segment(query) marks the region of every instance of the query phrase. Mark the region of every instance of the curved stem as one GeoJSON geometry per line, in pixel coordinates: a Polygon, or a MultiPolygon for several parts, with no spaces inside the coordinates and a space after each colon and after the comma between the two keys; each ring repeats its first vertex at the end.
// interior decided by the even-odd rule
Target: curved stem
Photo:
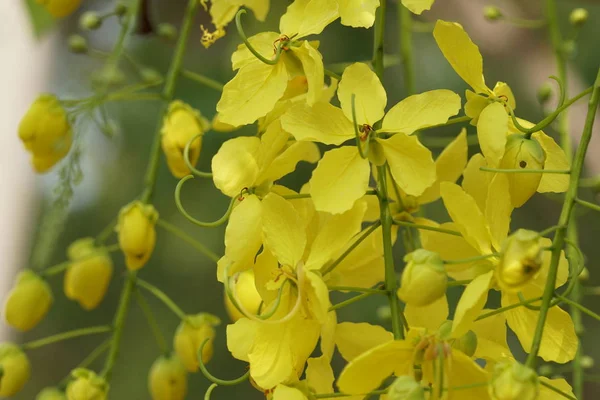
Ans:
{"type": "Polygon", "coordinates": [[[163,219],[159,219],[157,222],[157,225],[162,228],[186,242],[210,259],[216,263],[220,258],[219,256],[203,244],[199,242],[189,235],[181,230],[179,228],[163,219]]]}
{"type": "Polygon", "coordinates": [[[204,346],[212,339],[208,338],[203,341],[197,353],[197,356],[199,367],[203,375],[209,380],[215,384],[223,386],[233,386],[241,383],[247,380],[250,375],[250,370],[240,377],[232,380],[225,380],[217,378],[210,373],[207,369],[204,363],[202,357],[204,346]]]}
{"type": "Polygon", "coordinates": [[[218,385],[217,383],[214,383],[210,385],[205,394],[204,399],[205,400],[210,400],[211,396],[212,393],[215,388],[219,386],[218,385]]]}
{"type": "Polygon", "coordinates": [[[250,52],[258,59],[262,62],[269,65],[276,65],[278,62],[281,55],[282,49],[282,45],[277,46],[276,53],[274,59],[268,59],[260,54],[250,43],[244,31],[241,21],[241,15],[246,13],[246,9],[240,9],[237,13],[235,17],[235,21],[237,29],[239,35],[250,52]]]}
{"type": "Polygon", "coordinates": [[[213,175],[212,173],[206,172],[201,171],[195,168],[192,164],[189,157],[189,153],[191,145],[195,140],[203,136],[204,132],[196,135],[190,140],[186,144],[183,151],[184,161],[189,170],[195,175],[202,178],[207,178],[212,179],[213,175]]]}
{"type": "Polygon", "coordinates": [[[79,337],[97,334],[110,332],[113,328],[109,326],[97,326],[95,327],[91,327],[78,329],[61,333],[44,338],[28,342],[20,346],[25,350],[31,350],[46,346],[55,343],[79,337]]]}
{"type": "Polygon", "coordinates": [[[197,219],[191,216],[185,209],[182,204],[181,199],[181,191],[183,184],[189,180],[195,177],[192,175],[188,175],[180,180],[177,185],[175,191],[174,197],[176,206],[183,216],[191,222],[199,226],[204,227],[213,228],[222,225],[227,222],[231,214],[236,198],[232,198],[230,202],[229,206],[227,210],[223,216],[217,220],[212,222],[204,222],[197,219]]]}

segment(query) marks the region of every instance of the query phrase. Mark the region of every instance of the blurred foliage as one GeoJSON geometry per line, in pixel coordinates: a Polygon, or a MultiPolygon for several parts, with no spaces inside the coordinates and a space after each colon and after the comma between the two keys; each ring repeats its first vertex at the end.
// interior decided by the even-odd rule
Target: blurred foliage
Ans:
{"type": "Polygon", "coordinates": [[[36,0],[25,0],[25,5],[27,8],[33,29],[33,30],[37,37],[39,37],[50,30],[54,25],[54,21],[51,15],[46,11],[44,7],[38,4],[36,0]]]}
{"type": "MultiPolygon", "coordinates": [[[[64,261],[66,247],[77,238],[97,235],[116,215],[121,207],[139,194],[153,134],[159,121],[157,102],[131,102],[107,105],[108,116],[119,127],[115,138],[104,136],[93,123],[80,125],[84,182],[75,189],[75,197],[62,236],[54,249],[50,265],[64,261]]],[[[150,261],[139,273],[142,278],[157,285],[188,313],[210,312],[228,321],[223,304],[222,286],[216,281],[214,264],[186,244],[158,228],[157,247],[150,261]]],[[[519,102],[519,115],[532,119],[541,118],[542,110],[535,100],[535,88],[528,84],[530,77],[523,76],[530,55],[547,43],[545,31],[532,31],[506,27],[510,34],[487,38],[483,46],[486,76],[490,82],[509,81],[519,102]],[[511,40],[510,52],[488,50],[495,43],[503,45],[505,40],[511,40]]],[[[119,360],[114,372],[110,398],[115,399],[149,399],[146,381],[147,374],[159,351],[139,308],[133,303],[128,317],[119,360]]],[[[111,323],[123,282],[123,272],[117,272],[103,304],[92,312],[84,312],[76,303],[68,301],[62,293],[62,275],[51,278],[56,302],[49,315],[37,329],[18,338],[24,341],[75,328],[111,323]]],[[[49,62],[53,68],[46,88],[65,98],[78,98],[89,93],[90,77],[103,60],[67,53],[67,36],[77,31],[77,15],[60,22],[57,45],[49,62]]],[[[16,399],[31,400],[42,387],[56,384],[101,341],[101,337],[85,337],[32,351],[33,379],[16,399]]],[[[232,26],[226,37],[207,50],[200,45],[200,24],[209,25],[208,16],[200,12],[185,61],[185,67],[223,82],[231,79],[230,54],[240,42],[232,26]]],[[[464,85],[443,59],[429,33],[415,33],[415,41],[418,91],[445,87],[464,94],[464,85]]],[[[371,56],[371,32],[332,24],[321,37],[321,48],[326,64],[369,60],[371,56]]],[[[590,85],[600,60],[600,54],[597,50],[600,26],[600,6],[597,2],[561,1],[561,10],[566,19],[571,8],[585,5],[590,11],[590,23],[584,27],[577,42],[578,50],[571,65],[585,85],[590,85]]],[[[173,194],[176,181],[162,163],[154,203],[161,217],[175,224],[221,255],[223,251],[223,228],[203,229],[188,223],[175,208],[173,194]]],[[[223,214],[228,202],[207,180],[194,179],[185,186],[183,197],[184,206],[198,218],[211,221],[223,214]]],[[[126,48],[139,63],[165,73],[174,46],[151,34],[134,36],[126,48]]],[[[538,196],[514,213],[512,226],[541,230],[557,221],[560,203],[552,196],[538,196]]],[[[209,119],[214,115],[219,93],[180,77],[176,96],[202,111],[209,119]]],[[[214,357],[208,366],[213,374],[226,379],[240,376],[245,370],[245,364],[230,357],[225,344],[226,321],[218,330],[214,357]]],[[[596,238],[600,235],[600,216],[586,212],[580,231],[582,248],[588,257],[592,283],[600,284],[593,260],[600,259],[596,238]]],[[[459,21],[480,17],[479,24],[487,24],[480,11],[487,2],[466,0],[460,3],[466,8],[462,20],[455,8],[457,1],[438,1],[430,18],[448,16],[459,21]]],[[[341,310],[338,315],[339,320],[382,323],[375,311],[385,300],[373,298],[341,310]]],[[[184,1],[149,1],[152,23],[168,22],[178,25],[184,1]]],[[[97,32],[86,34],[92,47],[109,51],[118,31],[118,25],[111,19],[97,32]]],[[[199,169],[210,170],[210,160],[221,144],[233,135],[211,132],[205,136],[199,169]]],[[[178,323],[178,318],[153,298],[147,297],[164,333],[170,339],[178,323]]],[[[246,384],[241,386],[216,388],[212,398],[262,399],[262,394],[246,384]]],[[[385,71],[390,105],[404,96],[400,65],[385,71]]],[[[275,0],[269,20],[263,24],[248,22],[247,34],[277,29],[278,19],[288,2],[275,0]]],[[[53,20],[32,0],[25,0],[37,35],[53,26],[53,20]]],[[[600,359],[600,348],[593,339],[600,331],[598,323],[588,319],[584,344],[587,354],[600,359]]],[[[386,53],[398,53],[395,7],[390,7],[386,53]]],[[[190,376],[189,398],[201,398],[209,382],[198,373],[190,376]]],[[[310,177],[310,168],[303,164],[297,172],[282,182],[296,189],[310,177]]],[[[83,9],[107,10],[112,1],[85,1],[83,9]]],[[[425,211],[434,218],[447,219],[439,205],[434,204],[425,211]]],[[[430,135],[455,136],[458,128],[448,127],[430,135]]],[[[586,389],[590,399],[600,394],[600,387],[589,383],[586,389]]],[[[122,255],[116,252],[113,257],[118,271],[124,271],[122,255]]],[[[123,61],[122,66],[129,79],[137,79],[130,65],[123,61]]],[[[500,2],[519,10],[520,0],[500,2]]],[[[40,179],[50,187],[56,180],[50,176],[40,179]]],[[[449,295],[459,297],[460,288],[452,288],[449,295]]],[[[498,305],[499,299],[491,296],[490,305],[498,305]]],[[[588,297],[589,307],[595,309],[594,298],[588,297]]],[[[331,299],[334,303],[344,298],[339,294],[331,299]]],[[[403,254],[397,244],[397,260],[403,254]]],[[[474,128],[469,126],[469,134],[475,134],[474,128]]],[[[252,135],[252,127],[243,130],[252,135]]],[[[512,338],[514,349],[519,343],[512,338]]],[[[114,235],[108,244],[116,242],[114,235]]]]}

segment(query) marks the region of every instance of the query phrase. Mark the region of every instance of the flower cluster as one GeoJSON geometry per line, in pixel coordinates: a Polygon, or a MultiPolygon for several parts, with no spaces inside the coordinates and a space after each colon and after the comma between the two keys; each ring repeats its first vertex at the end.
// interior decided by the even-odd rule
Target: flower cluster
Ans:
{"type": "MultiPolygon", "coordinates": [[[[572,208],[577,205],[599,208],[578,198],[577,191],[600,92],[600,78],[590,90],[567,101],[563,93],[558,108],[537,124],[516,117],[516,99],[507,83],[499,82],[491,89],[485,82],[482,53],[459,23],[437,20],[431,33],[444,58],[469,87],[463,98],[445,87],[409,95],[390,106],[383,78],[386,7],[393,3],[385,0],[293,0],[279,20],[279,32],[261,32],[247,39],[240,20],[247,6],[261,22],[268,14],[270,1],[190,0],[172,64],[159,97],[165,104],[141,196],[121,208],[115,223],[95,238],[81,238],[69,246],[67,262],[41,271],[21,271],[5,304],[4,316],[10,325],[24,332],[36,326],[50,310],[54,298],[46,279],[65,270],[64,294],[89,311],[102,302],[115,268],[110,252],[122,251],[127,276],[112,326],[85,328],[20,345],[5,344],[0,347],[0,395],[9,396],[20,390],[29,377],[30,366],[25,351],[66,338],[110,331],[105,369],[99,373],[76,367],[62,386],[45,389],[37,399],[95,400],[107,398],[124,322],[132,296],[139,302],[163,352],[149,369],[148,389],[154,400],[182,400],[187,392],[187,374],[199,371],[214,383],[206,394],[207,399],[217,385],[240,384],[248,380],[270,400],[303,400],[339,397],[358,399],[376,395],[389,400],[460,399],[523,400],[575,398],[570,383],[562,377],[549,378],[535,369],[538,357],[549,363],[581,363],[581,345],[571,312],[594,314],[578,303],[584,261],[576,241],[572,208]],[[225,306],[231,320],[224,339],[232,356],[248,365],[248,373],[230,382],[213,377],[207,369],[220,319],[207,313],[185,314],[162,290],[140,278],[157,241],[157,227],[186,241],[215,262],[215,283],[224,286],[225,306]],[[202,43],[208,47],[225,34],[227,25],[234,20],[243,41],[230,57],[235,76],[224,85],[182,68],[182,59],[195,12],[202,8],[211,15],[214,32],[202,26],[202,43]],[[176,207],[193,223],[205,229],[225,224],[224,254],[220,257],[159,216],[152,199],[161,150],[171,174],[180,180],[175,190],[176,207]],[[317,36],[338,19],[343,26],[373,30],[376,44],[373,61],[348,63],[338,72],[327,69],[317,36]],[[197,220],[183,207],[180,195],[183,184],[194,177],[210,178],[216,189],[232,200],[226,214],[214,223],[197,220]],[[564,115],[569,105],[591,92],[589,120],[574,158],[542,130],[564,115]],[[565,199],[559,223],[542,232],[524,229],[512,221],[513,212],[537,193],[561,193],[565,199]],[[175,98],[173,89],[180,75],[222,91],[212,122],[186,102],[175,98]],[[342,320],[336,311],[372,295],[386,298],[389,322],[384,325],[342,320]],[[228,138],[212,158],[210,173],[196,169],[205,135],[255,123],[257,135],[228,138]],[[153,294],[181,319],[169,348],[141,292],[153,294]],[[427,143],[430,129],[464,123],[436,157],[427,143]],[[294,188],[283,185],[281,179],[293,173],[301,162],[314,165],[310,179],[294,188]],[[449,215],[445,222],[425,216],[425,206],[437,201],[449,215]],[[524,360],[508,344],[507,336],[513,333],[528,357],[524,360]],[[359,293],[339,303],[332,303],[332,292],[359,293]],[[331,365],[336,350],[346,362],[340,372],[331,365]],[[457,304],[449,304],[450,291],[460,294],[457,304]],[[105,244],[113,232],[117,232],[117,244],[105,244]],[[479,152],[469,152],[469,143],[477,143],[479,152]],[[487,298],[492,294],[500,299],[499,307],[487,298]]],[[[50,95],[39,96],[23,119],[18,132],[37,172],[46,172],[70,153],[74,125],[81,112],[113,99],[132,100],[152,94],[134,88],[107,89],[120,74],[113,63],[103,70],[106,85],[94,96],[77,104],[50,95]]],[[[432,8],[434,0],[403,0],[397,4],[406,35],[413,17],[432,8]]],[[[54,16],[70,13],[80,2],[54,0],[44,4],[54,16]]],[[[136,12],[118,5],[113,14],[121,17],[125,33],[136,12]]],[[[83,15],[82,27],[97,30],[106,16],[83,15]]],[[[146,71],[140,76],[149,86],[162,84],[162,78],[146,71]]],[[[86,53],[87,45],[79,40],[71,40],[72,51],[86,53]]],[[[502,19],[498,9],[485,11],[490,20],[502,19]]],[[[582,26],[582,10],[576,10],[574,26],[582,26]]],[[[163,25],[160,35],[167,38],[176,34],[163,25]]]]}

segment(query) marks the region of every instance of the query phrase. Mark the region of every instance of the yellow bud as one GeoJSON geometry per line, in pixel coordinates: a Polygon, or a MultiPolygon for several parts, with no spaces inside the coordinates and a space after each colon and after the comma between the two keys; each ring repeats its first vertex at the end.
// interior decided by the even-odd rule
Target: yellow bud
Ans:
{"type": "Polygon", "coordinates": [[[82,0],[36,0],[38,4],[43,5],[52,16],[57,17],[64,17],[74,12],[80,5],[82,0]]]}
{"type": "Polygon", "coordinates": [[[499,285],[502,290],[511,291],[517,291],[530,281],[534,277],[541,267],[543,259],[543,252],[541,244],[541,239],[538,233],[533,231],[523,229],[519,229],[507,238],[503,244],[500,261],[496,269],[496,278],[499,285]]]}
{"type": "Polygon", "coordinates": [[[4,306],[4,315],[8,324],[17,329],[23,331],[27,331],[36,326],[47,313],[53,301],[52,293],[49,285],[41,278],[37,274],[30,270],[23,270],[16,278],[15,285],[9,293],[4,306]]]}
{"type": "Polygon", "coordinates": [[[25,147],[32,154],[32,163],[36,171],[40,173],[46,172],[67,154],[72,144],[72,133],[66,112],[60,104],[58,99],[52,94],[41,94],[33,103],[27,112],[23,117],[19,125],[18,132],[19,136],[25,147]]]}
{"type": "Polygon", "coordinates": [[[189,316],[185,320],[181,322],[177,329],[173,340],[173,344],[175,351],[183,364],[188,371],[193,372],[197,372],[199,367],[198,360],[198,352],[205,340],[209,340],[204,347],[202,354],[202,359],[205,364],[212,358],[213,350],[213,342],[216,333],[214,327],[220,324],[220,320],[215,316],[205,313],[189,316]]]}
{"type": "Polygon", "coordinates": [[[81,30],[94,30],[100,28],[102,24],[102,19],[98,13],[94,11],[87,11],[80,16],[79,23],[81,30]]]}
{"type": "Polygon", "coordinates": [[[30,377],[30,372],[31,368],[30,363],[26,355],[17,345],[10,343],[2,343],[0,346],[0,368],[2,372],[0,380],[0,397],[4,398],[12,396],[21,390],[30,377]]]}
{"type": "Polygon", "coordinates": [[[150,371],[148,379],[148,386],[153,400],[183,400],[187,392],[187,373],[182,363],[177,356],[173,355],[169,357],[160,356],[153,364],[150,371]]]}
{"type": "Polygon", "coordinates": [[[495,365],[491,381],[488,388],[490,396],[494,400],[534,400],[538,398],[539,392],[539,382],[538,377],[533,370],[523,365],[513,361],[505,361],[495,365]]]}
{"type": "Polygon", "coordinates": [[[64,279],[64,290],[65,294],[69,299],[76,300],[84,309],[89,310],[95,309],[105,296],[113,271],[113,264],[111,259],[106,251],[100,248],[94,247],[94,238],[84,238],[78,240],[71,245],[68,250],[69,257],[72,262],[66,272],[64,279]]]}
{"type": "Polygon", "coordinates": [[[586,23],[588,19],[589,15],[588,11],[586,9],[582,8],[576,8],[570,13],[569,20],[572,25],[579,27],[586,23]]]}
{"type": "Polygon", "coordinates": [[[134,271],[143,267],[150,257],[155,245],[156,239],[156,234],[155,225],[158,218],[158,213],[152,205],[146,204],[139,201],[135,201],[121,209],[116,230],[119,236],[119,244],[125,256],[127,269],[134,271]]]}
{"type": "Polygon", "coordinates": [[[412,376],[404,375],[396,378],[390,387],[387,396],[388,400],[425,400],[425,393],[423,388],[420,383],[415,380],[412,376]]]}
{"type": "Polygon", "coordinates": [[[67,400],[106,400],[109,386],[105,379],[99,376],[93,371],[81,368],[73,370],[71,375],[74,379],[68,384],[66,391],[67,400]]]}
{"type": "MultiPolygon", "coordinates": [[[[182,178],[191,172],[184,161],[184,149],[187,143],[195,136],[204,132],[208,128],[208,123],[201,115],[198,111],[181,101],[177,100],[172,102],[164,118],[161,132],[162,136],[161,142],[162,148],[165,154],[170,171],[176,178],[182,178]]],[[[202,142],[202,136],[190,144],[189,155],[189,159],[192,165],[196,164],[199,158],[202,142]]]]}
{"type": "Polygon", "coordinates": [[[437,253],[422,249],[419,249],[406,255],[404,261],[407,263],[402,273],[401,286],[397,293],[399,298],[406,303],[417,306],[424,306],[430,304],[444,295],[447,287],[447,277],[442,260],[437,253]]]}
{"type": "Polygon", "coordinates": [[[67,400],[66,396],[62,391],[57,388],[51,387],[49,387],[44,389],[36,396],[36,400],[67,400]]]}
{"type": "MultiPolygon", "coordinates": [[[[545,163],[546,155],[540,144],[534,139],[527,139],[523,134],[513,134],[508,137],[505,149],[505,153],[500,164],[500,168],[505,169],[543,169],[545,163]]],[[[542,173],[508,173],[507,175],[509,182],[511,199],[513,206],[520,207],[536,192],[542,177],[542,173]]]]}
{"type": "Polygon", "coordinates": [[[500,19],[503,16],[501,11],[498,7],[492,6],[486,6],[484,9],[484,16],[487,20],[491,21],[495,21],[500,19]]]}
{"type": "MultiPolygon", "coordinates": [[[[246,270],[238,275],[234,284],[236,299],[241,306],[250,313],[257,314],[262,301],[262,299],[255,286],[254,274],[253,270],[246,270]]],[[[225,293],[225,302],[226,310],[233,323],[243,317],[242,313],[235,307],[227,295],[225,293]]]]}

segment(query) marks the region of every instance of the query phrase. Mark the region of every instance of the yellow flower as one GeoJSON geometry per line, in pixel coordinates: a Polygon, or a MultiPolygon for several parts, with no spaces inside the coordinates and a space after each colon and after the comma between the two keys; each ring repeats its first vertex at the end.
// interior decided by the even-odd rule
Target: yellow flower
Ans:
{"type": "Polygon", "coordinates": [[[310,181],[310,193],[318,210],[333,213],[341,213],[351,208],[355,201],[363,196],[368,187],[371,169],[369,160],[378,166],[388,162],[394,182],[408,195],[419,196],[436,181],[436,168],[430,151],[422,145],[413,133],[420,129],[445,122],[460,109],[460,97],[449,90],[435,90],[409,97],[398,103],[386,113],[387,95],[377,76],[366,64],[356,63],[345,69],[339,85],[338,96],[341,109],[326,102],[308,103],[298,103],[291,107],[281,119],[282,127],[300,141],[311,141],[339,145],[356,137],[353,122],[351,97],[355,96],[357,124],[365,140],[373,139],[370,145],[369,159],[362,159],[356,146],[343,146],[327,152],[317,166],[310,181]],[[374,131],[374,125],[383,118],[381,128],[374,131]]]}
{"type": "MultiPolygon", "coordinates": [[[[452,331],[454,336],[461,336],[471,329],[474,321],[481,313],[486,302],[489,290],[496,289],[497,282],[494,276],[504,275],[501,279],[506,279],[505,264],[501,265],[499,258],[492,253],[503,251],[501,247],[508,235],[511,214],[513,209],[508,193],[508,180],[504,174],[496,174],[489,182],[487,174],[479,170],[480,163],[485,161],[480,155],[473,158],[465,170],[463,182],[464,189],[452,183],[441,183],[441,195],[445,206],[453,222],[439,225],[443,228],[459,231],[463,237],[459,237],[437,232],[420,230],[422,244],[424,248],[439,253],[444,260],[456,260],[479,256],[488,256],[487,259],[446,266],[448,274],[455,279],[471,280],[460,299],[455,312],[452,331]]],[[[548,314],[539,354],[544,360],[564,363],[573,359],[578,346],[578,342],[570,315],[557,306],[551,308],[548,314]]],[[[514,331],[525,351],[529,352],[539,312],[525,307],[517,307],[504,312],[509,327],[514,331]]],[[[527,299],[541,297],[544,289],[550,262],[550,253],[545,251],[541,268],[537,274],[525,274],[519,282],[519,292],[527,299]]],[[[501,303],[503,307],[521,303],[518,294],[511,290],[503,290],[500,286],[501,296],[501,303]]],[[[561,254],[556,287],[560,287],[566,282],[568,275],[568,262],[561,254]]],[[[514,257],[513,249],[507,248],[508,252],[504,259],[507,262],[514,257]]],[[[549,247],[551,243],[550,239],[542,238],[540,242],[541,247],[549,247]]],[[[523,257],[517,251],[517,258],[523,257]]]]}
{"type": "Polygon", "coordinates": [[[160,356],[153,364],[150,370],[148,381],[148,386],[153,400],[183,400],[187,392],[187,372],[181,361],[174,355],[168,357],[160,356]]]}
{"type": "Polygon", "coordinates": [[[489,386],[489,393],[493,400],[534,400],[538,399],[540,392],[540,384],[537,374],[531,369],[519,363],[512,361],[495,364],[492,379],[489,386]]]}
{"type": "MultiPolygon", "coordinates": [[[[172,174],[177,178],[181,178],[191,173],[184,160],[184,150],[186,145],[194,136],[204,133],[208,127],[208,123],[199,112],[182,101],[176,100],[171,103],[164,118],[161,133],[161,144],[167,160],[167,163],[172,174]]],[[[190,145],[189,154],[189,159],[192,165],[196,164],[200,155],[202,144],[202,135],[190,145]]]]}
{"type": "Polygon", "coordinates": [[[213,351],[213,342],[216,333],[214,327],[220,324],[220,319],[210,314],[202,313],[195,315],[187,316],[186,320],[183,320],[178,327],[173,340],[173,345],[176,353],[183,364],[188,371],[193,372],[197,372],[199,367],[198,360],[198,352],[205,340],[209,339],[203,350],[202,357],[203,363],[207,364],[212,357],[213,351]]]}
{"type": "MultiPolygon", "coordinates": [[[[488,167],[514,168],[531,169],[569,169],[569,163],[564,153],[551,137],[540,131],[534,133],[524,146],[511,134],[522,134],[514,125],[508,114],[507,107],[511,110],[515,109],[516,103],[511,90],[507,84],[498,81],[493,90],[487,87],[483,73],[483,60],[478,48],[459,24],[438,20],[434,30],[434,36],[441,51],[456,72],[473,90],[466,90],[465,112],[472,120],[472,124],[476,125],[480,146],[488,167]]],[[[513,206],[520,207],[536,192],[563,192],[567,189],[569,179],[567,175],[526,173],[522,174],[509,174],[513,206]]],[[[526,128],[534,127],[532,123],[518,119],[519,123],[526,128]]]]}
{"type": "Polygon", "coordinates": [[[66,390],[66,394],[67,400],[106,400],[109,387],[109,385],[103,377],[99,376],[93,371],[81,368],[77,368],[71,372],[73,379],[69,383],[66,390]]]}
{"type": "Polygon", "coordinates": [[[201,28],[203,32],[202,43],[207,48],[211,46],[217,40],[225,35],[225,28],[233,19],[240,8],[243,7],[251,9],[256,17],[259,21],[265,21],[270,7],[270,0],[214,0],[210,2],[210,9],[207,5],[207,0],[200,0],[200,2],[206,10],[208,10],[211,16],[212,23],[215,27],[215,31],[211,32],[202,25],[201,28]]]}
{"type": "Polygon", "coordinates": [[[53,387],[49,387],[44,389],[36,396],[36,400],[67,400],[67,398],[63,391],[58,389],[58,388],[53,387]]]}
{"type": "Polygon", "coordinates": [[[401,0],[403,5],[415,14],[420,15],[423,11],[428,10],[430,9],[433,4],[435,0],[401,0]]]}
{"type": "Polygon", "coordinates": [[[125,256],[127,268],[133,271],[140,269],[146,264],[150,257],[154,248],[156,240],[156,234],[155,225],[158,218],[158,213],[152,205],[146,204],[139,201],[135,201],[121,209],[116,228],[119,238],[119,244],[125,256]]]}
{"type": "Polygon", "coordinates": [[[401,286],[397,292],[398,297],[405,303],[417,306],[424,306],[432,303],[445,295],[447,284],[447,277],[442,260],[439,255],[430,251],[423,249],[418,249],[408,254],[403,258],[406,263],[402,273],[401,282],[401,286]]]}
{"type": "Polygon", "coordinates": [[[501,255],[498,268],[496,270],[496,278],[499,285],[502,290],[511,291],[517,291],[537,274],[542,266],[543,258],[543,251],[539,234],[533,231],[520,229],[507,238],[502,247],[501,255]]]}
{"type": "Polygon", "coordinates": [[[78,301],[83,309],[90,310],[95,309],[105,296],[113,271],[113,264],[111,259],[107,252],[101,248],[94,247],[94,238],[84,238],[76,241],[69,246],[68,253],[71,262],[65,274],[64,283],[64,291],[66,296],[70,299],[78,301]]]}
{"type": "Polygon", "coordinates": [[[11,397],[20,391],[29,379],[30,377],[31,368],[29,360],[23,351],[17,345],[10,343],[2,343],[0,346],[0,367],[2,370],[2,375],[0,378],[0,397],[11,397]]]}
{"type": "Polygon", "coordinates": [[[233,273],[250,268],[262,243],[261,234],[262,226],[261,217],[263,206],[260,199],[271,191],[288,190],[272,184],[277,180],[294,171],[298,162],[303,161],[314,163],[319,159],[320,154],[316,145],[312,143],[296,142],[288,142],[289,135],[282,130],[279,121],[272,122],[262,137],[240,137],[229,140],[223,144],[212,160],[213,181],[216,187],[227,196],[240,198],[232,212],[225,233],[225,254],[219,262],[218,279],[223,281],[223,271],[225,266],[231,264],[229,271],[233,273]]]}
{"type": "Polygon", "coordinates": [[[4,315],[8,324],[17,329],[23,331],[27,331],[35,327],[48,312],[53,301],[52,293],[49,284],[34,272],[30,270],[23,270],[16,278],[15,285],[9,293],[4,306],[4,315]]]}
{"type": "Polygon", "coordinates": [[[80,5],[82,0],[36,0],[37,3],[43,5],[50,14],[56,18],[61,17],[67,16],[75,11],[80,5]]]}
{"type": "Polygon", "coordinates": [[[42,94],[35,100],[21,120],[18,131],[19,136],[25,147],[32,154],[32,163],[36,171],[40,173],[46,172],[65,156],[68,152],[72,143],[72,130],[66,112],[56,97],[51,94],[42,94]]]}
{"type": "MultiPolygon", "coordinates": [[[[262,303],[262,299],[256,288],[253,270],[247,270],[240,273],[233,284],[236,295],[236,299],[244,309],[254,314],[257,314],[262,303]]],[[[231,320],[235,322],[244,316],[235,306],[231,301],[229,297],[225,293],[225,300],[226,310],[231,320]]]]}

